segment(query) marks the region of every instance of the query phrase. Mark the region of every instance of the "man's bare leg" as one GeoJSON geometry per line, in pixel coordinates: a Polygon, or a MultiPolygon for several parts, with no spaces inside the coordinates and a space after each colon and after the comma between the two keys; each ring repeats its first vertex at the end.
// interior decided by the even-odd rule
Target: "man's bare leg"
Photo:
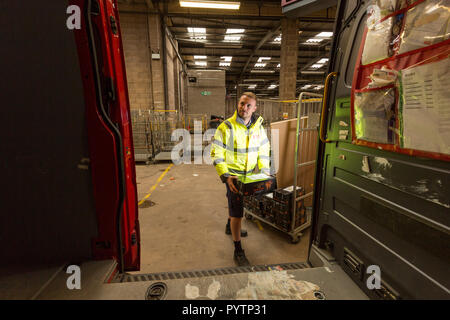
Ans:
{"type": "Polygon", "coordinates": [[[242,218],[230,217],[231,220],[230,223],[232,234],[233,241],[240,241],[241,239],[241,224],[242,218]]]}

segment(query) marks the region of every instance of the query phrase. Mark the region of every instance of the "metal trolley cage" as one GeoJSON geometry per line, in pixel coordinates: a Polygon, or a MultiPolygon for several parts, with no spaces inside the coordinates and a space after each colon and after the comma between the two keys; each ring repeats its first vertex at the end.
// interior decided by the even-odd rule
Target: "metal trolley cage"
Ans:
{"type": "Polygon", "coordinates": [[[294,164],[293,190],[292,217],[290,227],[288,231],[245,208],[244,213],[246,217],[254,218],[261,221],[290,236],[293,243],[297,243],[302,235],[302,231],[311,226],[311,220],[312,208],[306,208],[306,222],[299,226],[295,227],[297,212],[296,202],[309,198],[313,196],[313,187],[312,185],[305,189],[305,194],[296,198],[297,188],[299,181],[304,187],[307,183],[305,176],[298,179],[298,168],[316,165],[316,160],[310,160],[312,156],[315,159],[315,152],[312,150],[317,147],[318,131],[318,121],[320,116],[322,99],[322,95],[308,92],[302,92],[299,96],[298,100],[263,100],[264,104],[260,108],[262,117],[267,116],[269,123],[281,120],[287,120],[284,113],[288,112],[288,120],[297,117],[294,164]],[[316,121],[311,121],[310,117],[316,117],[316,121]],[[299,154],[299,144],[303,149],[299,154]],[[287,110],[292,110],[292,112],[286,111],[287,110]]]}

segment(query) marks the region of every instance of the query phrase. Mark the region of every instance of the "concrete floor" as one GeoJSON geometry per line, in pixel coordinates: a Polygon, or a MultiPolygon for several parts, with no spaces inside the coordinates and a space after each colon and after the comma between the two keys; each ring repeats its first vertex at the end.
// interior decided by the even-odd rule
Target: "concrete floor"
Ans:
{"type": "MultiPolygon", "coordinates": [[[[225,188],[212,165],[188,165],[172,166],[165,176],[157,183],[158,178],[171,163],[166,162],[153,165],[137,165],[138,199],[143,199],[156,184],[155,188],[148,199],[155,203],[153,206],[139,209],[139,216],[141,235],[141,269],[138,273],[147,273],[188,270],[211,269],[234,266],[233,255],[234,246],[230,235],[226,235],[224,231],[228,215],[227,201],[225,188]]],[[[254,221],[243,219],[243,228],[248,229],[248,237],[242,239],[242,245],[249,260],[252,265],[272,264],[306,261],[309,238],[309,229],[305,230],[301,241],[296,244],[291,244],[289,236],[261,222],[262,231],[254,221]]]]}

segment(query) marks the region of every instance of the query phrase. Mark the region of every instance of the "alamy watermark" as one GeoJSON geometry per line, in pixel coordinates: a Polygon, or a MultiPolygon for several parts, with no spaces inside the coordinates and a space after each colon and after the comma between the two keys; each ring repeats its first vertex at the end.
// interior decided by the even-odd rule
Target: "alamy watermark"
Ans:
{"type": "MultiPolygon", "coordinates": [[[[213,142],[216,129],[209,128],[204,132],[202,132],[202,121],[194,121],[194,132],[192,135],[187,129],[176,129],[171,132],[171,142],[179,142],[171,149],[171,160],[175,165],[186,164],[213,164],[213,160],[211,158],[211,149],[213,146],[213,142]]],[[[278,172],[279,154],[279,129],[271,129],[270,134],[270,171],[272,175],[278,172]]],[[[234,150],[234,141],[228,141],[220,142],[229,150],[234,150]]],[[[234,161],[234,157],[229,157],[224,159],[226,163],[231,163],[234,161]]],[[[265,131],[267,137],[267,130],[263,128],[261,129],[265,131]]]]}
{"type": "Polygon", "coordinates": [[[69,290],[71,290],[75,289],[80,290],[81,288],[81,270],[79,266],[75,265],[70,265],[69,267],[68,265],[66,272],[67,274],[71,274],[68,278],[66,282],[66,285],[69,290]]]}

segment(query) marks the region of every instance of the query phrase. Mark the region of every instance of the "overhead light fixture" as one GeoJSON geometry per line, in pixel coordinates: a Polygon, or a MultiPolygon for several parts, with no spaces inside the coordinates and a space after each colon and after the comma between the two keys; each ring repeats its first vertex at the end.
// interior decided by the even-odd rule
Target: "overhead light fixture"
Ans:
{"type": "Polygon", "coordinates": [[[278,86],[274,84],[271,85],[267,88],[271,90],[276,88],[278,86]]]}
{"type": "Polygon", "coordinates": [[[276,71],[272,70],[252,70],[249,72],[254,73],[273,73],[276,71]]]}
{"type": "Polygon", "coordinates": [[[259,57],[258,61],[256,62],[261,62],[265,60],[271,60],[271,57],[259,57]]]}
{"type": "Polygon", "coordinates": [[[322,32],[318,34],[317,33],[316,37],[321,38],[329,38],[333,36],[333,32],[322,32]]]}
{"type": "Polygon", "coordinates": [[[310,68],[314,69],[318,69],[324,66],[323,65],[323,64],[316,63],[316,64],[311,65],[310,68]]]}
{"type": "Polygon", "coordinates": [[[317,64],[324,64],[328,62],[330,60],[327,58],[324,58],[320,59],[318,62],[317,60],[317,64]]]}
{"type": "Polygon", "coordinates": [[[243,33],[245,32],[245,29],[227,29],[226,32],[228,34],[243,33]]]}
{"type": "Polygon", "coordinates": [[[323,38],[311,38],[307,40],[306,39],[306,43],[309,44],[315,44],[320,42],[324,40],[323,38]]]}
{"type": "Polygon", "coordinates": [[[224,59],[225,62],[229,62],[232,61],[232,56],[222,56],[221,59],[224,59]]]}
{"type": "Polygon", "coordinates": [[[229,67],[231,64],[230,62],[221,62],[220,61],[219,66],[229,67]]]}
{"type": "Polygon", "coordinates": [[[207,66],[207,62],[203,61],[195,61],[195,65],[202,66],[207,66]]]}
{"type": "Polygon", "coordinates": [[[202,34],[206,33],[206,28],[200,28],[192,27],[188,27],[188,32],[193,33],[198,33],[202,34]]]}
{"type": "Polygon", "coordinates": [[[278,65],[277,63],[277,68],[280,68],[281,66],[280,62],[278,65]]]}
{"type": "Polygon", "coordinates": [[[266,63],[255,63],[255,65],[253,66],[257,67],[261,67],[261,68],[266,66],[266,63]]]}
{"type": "Polygon", "coordinates": [[[226,41],[235,42],[240,40],[242,36],[238,35],[240,36],[225,36],[224,39],[226,41]]]}
{"type": "Polygon", "coordinates": [[[300,88],[303,90],[305,90],[310,88],[313,86],[310,84],[306,85],[305,85],[300,88]]]}
{"type": "Polygon", "coordinates": [[[324,74],[324,71],[301,71],[301,74],[308,75],[320,75],[324,74]]]}
{"type": "Polygon", "coordinates": [[[201,55],[194,55],[194,59],[207,59],[207,56],[201,55]]]}
{"type": "Polygon", "coordinates": [[[324,85],[318,85],[313,89],[318,90],[325,88],[324,87],[324,85]]]}
{"type": "Polygon", "coordinates": [[[204,35],[200,35],[198,36],[191,36],[190,39],[195,40],[206,40],[206,36],[204,35]]]}
{"type": "Polygon", "coordinates": [[[256,87],[256,85],[250,85],[249,84],[248,89],[255,89],[256,87]]]}
{"type": "Polygon", "coordinates": [[[223,9],[238,10],[240,7],[240,2],[223,1],[219,1],[197,0],[180,0],[179,2],[181,7],[200,8],[219,9],[223,9]]]}
{"type": "Polygon", "coordinates": [[[275,42],[281,42],[282,38],[282,35],[281,34],[275,38],[274,41],[275,42]]]}

